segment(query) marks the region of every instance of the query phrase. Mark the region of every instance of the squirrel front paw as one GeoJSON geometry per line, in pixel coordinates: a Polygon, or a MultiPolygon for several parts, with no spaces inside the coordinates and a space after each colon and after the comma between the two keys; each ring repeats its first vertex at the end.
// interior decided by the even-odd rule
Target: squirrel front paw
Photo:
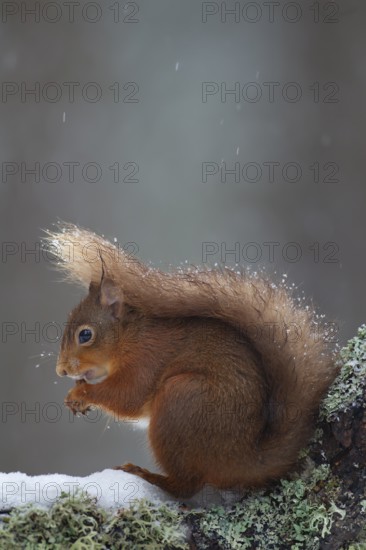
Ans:
{"type": "Polygon", "coordinates": [[[87,400],[87,393],[83,386],[84,385],[77,385],[69,391],[66,397],[65,396],[64,404],[72,411],[74,415],[79,412],[84,415],[90,410],[91,404],[87,400]]]}

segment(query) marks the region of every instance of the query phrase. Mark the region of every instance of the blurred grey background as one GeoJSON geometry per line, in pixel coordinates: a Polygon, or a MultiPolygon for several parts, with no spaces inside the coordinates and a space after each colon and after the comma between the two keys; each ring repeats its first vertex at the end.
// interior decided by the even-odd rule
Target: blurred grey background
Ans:
{"type": "Polygon", "coordinates": [[[67,7],[61,2],[40,2],[37,13],[22,10],[20,2],[3,3],[0,31],[1,101],[1,289],[1,471],[21,470],[30,474],[56,472],[81,475],[128,461],[154,468],[145,432],[132,423],[108,421],[106,417],[71,419],[61,403],[72,382],[56,377],[55,366],[60,330],[70,310],[82,296],[80,289],[57,282],[59,277],[39,250],[41,228],[50,228],[57,219],[78,223],[133,248],[139,257],[162,268],[183,262],[242,264],[284,274],[312,299],[330,322],[337,322],[339,342],[343,344],[365,320],[365,179],[364,175],[366,54],[364,23],[366,4],[360,0],[344,2],[236,2],[198,2],[194,0],[138,0],[134,2],[76,3],[67,7]]]}

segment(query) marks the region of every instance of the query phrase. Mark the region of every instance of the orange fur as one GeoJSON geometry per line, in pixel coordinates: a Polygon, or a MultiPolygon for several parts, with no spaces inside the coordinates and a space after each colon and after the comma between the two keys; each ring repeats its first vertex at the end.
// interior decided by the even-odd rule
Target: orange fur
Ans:
{"type": "Polygon", "coordinates": [[[85,412],[92,404],[122,418],[150,415],[149,438],[153,452],[166,475],[154,474],[129,463],[120,468],[136,474],[177,496],[191,496],[207,482],[220,488],[262,486],[284,475],[296,465],[299,451],[308,441],[321,400],[337,373],[323,335],[310,309],[296,305],[288,290],[282,286],[276,286],[264,278],[230,270],[190,270],[167,273],[146,266],[101,237],[71,224],[61,224],[57,232],[48,232],[48,243],[53,246],[60,267],[68,279],[89,288],[89,294],[70,314],[70,322],[64,334],[57,369],[57,373],[78,376],[98,376],[103,372],[106,377],[95,385],[80,379],[65,400],[74,411],[85,412]],[[94,341],[90,344],[78,344],[78,326],[92,326],[94,341]]]}

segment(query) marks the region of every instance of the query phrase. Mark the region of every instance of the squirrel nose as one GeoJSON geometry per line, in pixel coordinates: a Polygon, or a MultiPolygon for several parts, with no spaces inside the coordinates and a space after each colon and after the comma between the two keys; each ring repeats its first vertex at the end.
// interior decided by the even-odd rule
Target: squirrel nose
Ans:
{"type": "Polygon", "coordinates": [[[61,376],[66,376],[67,374],[67,372],[59,363],[56,367],[56,372],[58,376],[63,377],[61,376]]]}
{"type": "Polygon", "coordinates": [[[67,375],[67,371],[64,369],[57,369],[56,372],[57,372],[58,376],[62,377],[67,375]]]}

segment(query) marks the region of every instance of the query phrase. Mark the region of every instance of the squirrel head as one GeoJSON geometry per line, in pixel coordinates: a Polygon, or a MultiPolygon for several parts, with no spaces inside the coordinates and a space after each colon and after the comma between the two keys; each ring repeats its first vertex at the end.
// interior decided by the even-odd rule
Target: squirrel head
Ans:
{"type": "Polygon", "coordinates": [[[116,361],[123,351],[124,332],[129,333],[126,329],[126,324],[132,313],[131,308],[125,303],[122,291],[112,280],[103,276],[100,284],[91,283],[89,287],[89,293],[71,313],[62,337],[61,347],[56,367],[56,371],[59,376],[68,376],[76,380],[84,380],[90,383],[98,383],[110,375],[116,366],[116,361]]]}

